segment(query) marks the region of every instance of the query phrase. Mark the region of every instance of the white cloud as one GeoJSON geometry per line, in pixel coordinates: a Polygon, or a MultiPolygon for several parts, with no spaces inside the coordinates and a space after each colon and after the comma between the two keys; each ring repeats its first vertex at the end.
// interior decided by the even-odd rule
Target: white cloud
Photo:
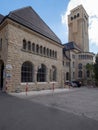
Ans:
{"type": "Polygon", "coordinates": [[[67,16],[70,12],[70,10],[81,4],[82,4],[85,9],[86,10],[88,15],[89,15],[89,38],[90,44],[96,44],[98,47],[98,10],[97,1],[95,0],[70,0],[69,5],[68,3],[67,12],[66,10],[65,14],[62,15],[62,23],[66,25],[67,26],[68,25],[67,22],[67,16]]]}

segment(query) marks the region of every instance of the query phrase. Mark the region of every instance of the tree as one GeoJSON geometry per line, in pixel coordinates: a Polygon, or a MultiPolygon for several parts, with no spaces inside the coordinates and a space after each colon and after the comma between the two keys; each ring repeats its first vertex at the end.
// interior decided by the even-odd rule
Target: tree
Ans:
{"type": "Polygon", "coordinates": [[[85,67],[86,69],[86,75],[87,81],[90,81],[91,83],[91,85],[94,81],[94,67],[93,63],[87,63],[85,67]]]}
{"type": "Polygon", "coordinates": [[[96,83],[98,86],[98,53],[95,58],[94,71],[96,83]]]}
{"type": "Polygon", "coordinates": [[[92,63],[88,63],[84,66],[85,74],[85,79],[84,79],[87,84],[88,85],[94,86],[93,85],[95,84],[94,80],[95,82],[94,77],[94,64],[92,63]]]}

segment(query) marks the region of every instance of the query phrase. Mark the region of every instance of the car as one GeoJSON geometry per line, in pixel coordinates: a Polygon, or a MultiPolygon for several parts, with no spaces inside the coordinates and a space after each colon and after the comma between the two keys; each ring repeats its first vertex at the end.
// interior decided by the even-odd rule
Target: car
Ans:
{"type": "Polygon", "coordinates": [[[77,87],[81,87],[81,81],[72,81],[72,82],[77,84],[77,87]]]}
{"type": "Polygon", "coordinates": [[[77,84],[74,82],[70,82],[72,87],[77,87],[77,84]]]}
{"type": "Polygon", "coordinates": [[[77,87],[77,84],[71,81],[66,81],[65,84],[66,85],[73,87],[77,87]]]}

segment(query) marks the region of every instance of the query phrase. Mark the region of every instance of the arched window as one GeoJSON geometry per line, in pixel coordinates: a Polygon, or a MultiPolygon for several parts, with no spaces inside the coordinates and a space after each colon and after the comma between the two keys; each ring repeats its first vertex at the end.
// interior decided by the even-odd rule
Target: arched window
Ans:
{"type": "Polygon", "coordinates": [[[81,78],[82,78],[82,73],[81,69],[78,73],[78,77],[81,78]]]}
{"type": "Polygon", "coordinates": [[[49,49],[47,47],[47,56],[49,56],[49,49]]]}
{"type": "Polygon", "coordinates": [[[35,43],[32,43],[32,51],[35,52],[35,43]]]}
{"type": "Polygon", "coordinates": [[[43,54],[46,55],[46,47],[44,47],[43,50],[43,54]]]}
{"type": "Polygon", "coordinates": [[[78,69],[82,69],[82,63],[79,63],[78,65],[78,69]]]}
{"type": "Polygon", "coordinates": [[[74,20],[76,17],[76,15],[74,15],[74,20]]]}
{"type": "Polygon", "coordinates": [[[66,72],[66,80],[69,80],[69,72],[66,72]]]}
{"type": "Polygon", "coordinates": [[[31,51],[31,43],[32,42],[28,41],[28,50],[31,51]]]}
{"type": "Polygon", "coordinates": [[[54,56],[54,49],[53,51],[53,58],[54,56]]]}
{"type": "Polygon", "coordinates": [[[41,45],[40,47],[40,54],[44,53],[43,52],[43,50],[41,49],[43,49],[41,45]]]}
{"type": "Polygon", "coordinates": [[[23,43],[23,49],[26,50],[27,44],[26,45],[26,40],[24,38],[23,43]]]}
{"type": "Polygon", "coordinates": [[[23,63],[21,69],[21,82],[33,82],[33,66],[31,62],[27,61],[23,63]]]}
{"type": "Polygon", "coordinates": [[[50,58],[52,56],[52,52],[50,48],[50,58]]]}
{"type": "Polygon", "coordinates": [[[57,58],[57,51],[55,51],[55,58],[57,58]]]}
{"type": "Polygon", "coordinates": [[[71,17],[71,20],[73,20],[73,17],[71,17]]]}
{"type": "Polygon", "coordinates": [[[38,67],[37,76],[37,81],[40,82],[45,82],[46,80],[46,66],[43,64],[42,64],[38,67]]]}
{"type": "Polygon", "coordinates": [[[39,45],[37,43],[36,48],[36,53],[39,53],[39,45]]]}
{"type": "Polygon", "coordinates": [[[79,17],[79,15],[81,14],[77,13],[77,17],[79,17]]]}

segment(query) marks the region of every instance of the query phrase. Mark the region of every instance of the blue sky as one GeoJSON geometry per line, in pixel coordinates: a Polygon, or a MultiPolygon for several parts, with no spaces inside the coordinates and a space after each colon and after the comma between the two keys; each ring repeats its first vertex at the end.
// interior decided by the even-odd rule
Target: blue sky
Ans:
{"type": "MultiPolygon", "coordinates": [[[[67,43],[68,41],[68,34],[66,21],[65,19],[65,23],[62,23],[62,16],[66,16],[67,13],[71,8],[68,6],[73,5],[70,7],[74,8],[72,7],[76,6],[77,0],[2,0],[4,1],[0,1],[0,14],[5,15],[6,15],[11,11],[24,7],[28,6],[32,6],[32,7],[40,16],[46,23],[55,33],[60,39],[61,39],[62,43],[67,43]]],[[[91,40],[90,38],[90,51],[96,53],[98,52],[98,45],[95,40],[94,42],[94,36],[91,40]]],[[[83,1],[88,1],[90,0],[78,0],[78,5],[79,4],[83,4],[85,3],[81,3],[82,1],[85,2],[83,1]],[[80,3],[79,2],[80,1],[80,3]]],[[[91,36],[92,38],[92,35],[91,36]]]]}

